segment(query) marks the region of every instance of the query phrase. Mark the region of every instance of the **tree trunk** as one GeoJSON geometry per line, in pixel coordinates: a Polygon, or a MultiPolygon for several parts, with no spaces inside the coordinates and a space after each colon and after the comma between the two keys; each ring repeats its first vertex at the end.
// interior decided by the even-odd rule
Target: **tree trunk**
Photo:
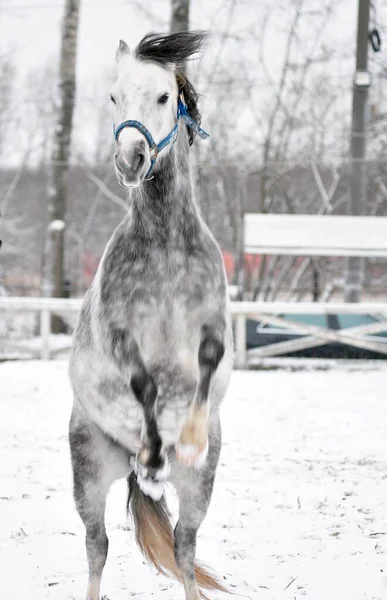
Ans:
{"type": "Polygon", "coordinates": [[[171,24],[170,28],[172,33],[189,30],[189,16],[190,0],[171,0],[172,11],[171,20],[171,24]]]}
{"type": "Polygon", "coordinates": [[[0,60],[0,152],[2,152],[4,148],[4,144],[12,115],[12,89],[14,84],[15,76],[14,59],[10,56],[3,56],[0,60]]]}
{"type": "MultiPolygon", "coordinates": [[[[171,0],[171,6],[172,10],[171,19],[170,29],[171,33],[173,33],[189,31],[189,16],[190,0],[171,0]]],[[[179,69],[180,73],[186,74],[186,65],[182,64],[179,69]]]]}
{"type": "MultiPolygon", "coordinates": [[[[171,19],[170,29],[171,33],[173,33],[189,31],[189,16],[190,0],[171,0],[171,6],[172,10],[171,19]]],[[[185,63],[180,66],[179,71],[184,74],[186,74],[186,67],[185,63]]]]}
{"type": "MultiPolygon", "coordinates": [[[[46,236],[42,289],[44,295],[54,297],[63,297],[64,291],[64,250],[66,205],[71,137],[76,85],[76,63],[80,0],[65,0],[65,6],[62,30],[59,75],[59,106],[57,110],[56,124],[54,135],[51,162],[51,179],[48,193],[49,207],[49,223],[46,236]]],[[[61,325],[61,320],[56,317],[52,323],[52,331],[57,332],[63,329],[61,325]]]]}

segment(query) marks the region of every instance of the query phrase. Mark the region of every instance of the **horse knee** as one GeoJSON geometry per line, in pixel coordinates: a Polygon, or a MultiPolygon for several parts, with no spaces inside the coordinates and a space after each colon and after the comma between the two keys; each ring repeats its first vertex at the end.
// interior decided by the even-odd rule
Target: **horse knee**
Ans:
{"type": "Polygon", "coordinates": [[[209,368],[211,372],[216,370],[225,352],[225,347],[223,341],[221,341],[216,337],[211,335],[207,335],[201,343],[199,350],[199,364],[209,368]]]}
{"type": "Polygon", "coordinates": [[[145,368],[140,368],[140,366],[131,378],[131,386],[137,399],[144,408],[145,411],[153,409],[157,396],[157,387],[151,375],[147,372],[145,368]]]}
{"type": "Polygon", "coordinates": [[[224,355],[225,351],[225,346],[223,340],[223,333],[212,328],[208,327],[203,327],[202,334],[202,341],[199,348],[199,352],[200,378],[198,398],[198,403],[203,404],[207,403],[210,390],[211,379],[224,355]]]}

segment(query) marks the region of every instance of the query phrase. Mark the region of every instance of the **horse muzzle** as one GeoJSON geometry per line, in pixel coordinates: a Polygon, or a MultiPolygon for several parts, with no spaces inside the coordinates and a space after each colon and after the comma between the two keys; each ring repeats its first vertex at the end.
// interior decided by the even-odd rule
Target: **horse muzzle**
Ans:
{"type": "Polygon", "coordinates": [[[118,180],[124,187],[137,187],[143,180],[150,166],[150,154],[144,140],[133,141],[130,145],[123,147],[120,144],[114,156],[115,168],[118,180]]]}

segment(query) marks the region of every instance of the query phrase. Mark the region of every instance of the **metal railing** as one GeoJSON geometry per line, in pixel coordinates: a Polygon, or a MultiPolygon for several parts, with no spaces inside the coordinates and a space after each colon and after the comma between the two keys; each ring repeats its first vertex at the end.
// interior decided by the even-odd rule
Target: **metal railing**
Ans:
{"type": "MultiPolygon", "coordinates": [[[[312,347],[326,343],[335,342],[343,343],[387,355],[387,339],[371,339],[367,337],[387,330],[387,303],[362,303],[356,304],[340,302],[324,303],[260,302],[242,302],[230,302],[231,312],[235,327],[235,368],[246,368],[254,361],[312,347]],[[370,314],[377,314],[384,317],[375,323],[337,330],[294,321],[280,316],[291,314],[345,314],[349,315],[370,314]],[[295,339],[271,344],[249,350],[246,347],[246,319],[253,319],[260,322],[274,325],[303,334],[295,339]]],[[[47,360],[58,352],[50,347],[51,314],[79,314],[83,299],[42,298],[38,297],[0,297],[0,314],[6,312],[21,313],[36,312],[40,313],[40,325],[41,345],[39,349],[31,349],[25,342],[0,339],[0,348],[4,350],[22,351],[32,356],[47,360]]],[[[60,351],[67,349],[62,347],[60,351]]]]}

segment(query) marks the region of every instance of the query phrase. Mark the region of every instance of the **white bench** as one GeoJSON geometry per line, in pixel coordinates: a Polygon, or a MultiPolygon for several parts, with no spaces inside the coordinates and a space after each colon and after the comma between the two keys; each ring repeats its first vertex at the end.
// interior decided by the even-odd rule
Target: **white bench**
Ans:
{"type": "MultiPolygon", "coordinates": [[[[340,342],[356,347],[376,351],[387,356],[387,340],[366,337],[372,334],[387,331],[387,321],[335,331],[328,328],[308,325],[286,319],[280,316],[286,314],[367,314],[372,313],[387,316],[387,303],[327,303],[245,302],[234,304],[236,319],[236,350],[237,366],[243,367],[252,359],[258,360],[308,348],[330,342],[340,342]],[[304,334],[298,339],[272,344],[246,351],[246,318],[251,318],[261,322],[295,330],[304,334]]],[[[387,257],[387,217],[262,214],[247,214],[244,218],[244,252],[253,254],[316,256],[367,257],[387,257]]]]}
{"type": "Polygon", "coordinates": [[[246,253],[259,254],[315,256],[374,257],[387,257],[387,217],[351,216],[293,215],[271,214],[257,214],[247,213],[244,219],[244,248],[246,253]]]}

